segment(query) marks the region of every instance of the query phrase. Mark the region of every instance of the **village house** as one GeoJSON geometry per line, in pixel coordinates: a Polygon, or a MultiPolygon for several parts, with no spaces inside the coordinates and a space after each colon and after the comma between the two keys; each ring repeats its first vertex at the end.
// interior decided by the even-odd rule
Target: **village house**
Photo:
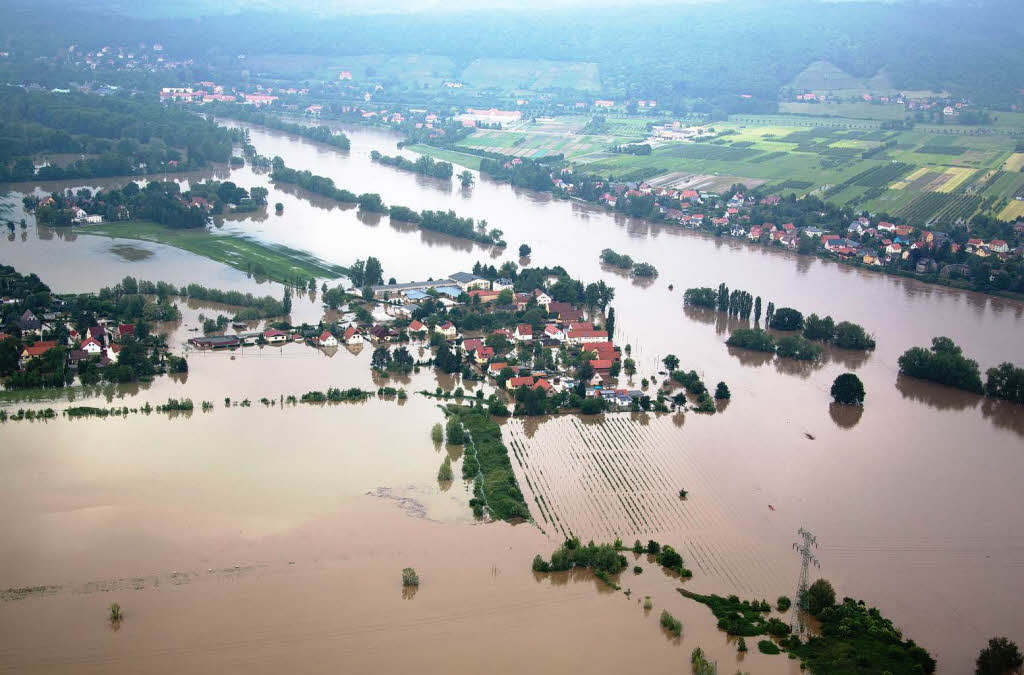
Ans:
{"type": "Polygon", "coordinates": [[[529,341],[533,339],[533,334],[532,327],[528,324],[519,324],[516,326],[515,337],[515,341],[529,341]]]}
{"type": "Polygon", "coordinates": [[[490,287],[490,282],[484,278],[470,273],[462,272],[458,272],[449,276],[449,280],[455,284],[463,291],[468,291],[476,289],[488,290],[490,287]]]}
{"type": "Polygon", "coordinates": [[[601,330],[570,330],[565,341],[569,344],[584,344],[596,342],[603,342],[608,341],[608,332],[601,330]]]}
{"type": "Polygon", "coordinates": [[[20,363],[22,367],[29,360],[43,356],[49,350],[57,347],[56,341],[41,341],[33,344],[33,345],[24,347],[20,357],[20,363]]]}
{"type": "Polygon", "coordinates": [[[268,329],[263,332],[263,339],[269,344],[281,344],[287,342],[288,338],[288,333],[277,329],[268,329]]]}
{"type": "Polygon", "coordinates": [[[344,332],[342,338],[346,345],[360,345],[364,343],[364,338],[354,325],[349,325],[344,332]]]}
{"type": "Polygon", "coordinates": [[[103,352],[103,345],[97,340],[90,338],[81,343],[81,349],[91,355],[97,355],[103,352]]]}
{"type": "Polygon", "coordinates": [[[317,346],[324,348],[336,347],[339,345],[337,338],[325,329],[316,339],[317,346]]]}
{"type": "Polygon", "coordinates": [[[514,283],[511,279],[505,278],[497,278],[492,284],[492,289],[499,292],[503,290],[510,290],[514,289],[514,283]]]}
{"type": "Polygon", "coordinates": [[[445,321],[435,326],[434,331],[439,333],[445,340],[452,340],[456,338],[457,334],[457,330],[453,323],[449,321],[445,321]]]}
{"type": "Polygon", "coordinates": [[[427,331],[427,326],[418,320],[414,319],[410,323],[407,328],[407,332],[411,334],[424,333],[427,331]]]}

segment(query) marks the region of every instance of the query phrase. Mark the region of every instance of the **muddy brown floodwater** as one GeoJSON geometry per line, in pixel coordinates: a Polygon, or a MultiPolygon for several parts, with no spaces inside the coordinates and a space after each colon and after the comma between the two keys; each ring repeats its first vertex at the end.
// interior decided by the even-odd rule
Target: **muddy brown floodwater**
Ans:
{"type": "MultiPolygon", "coordinates": [[[[371,163],[370,150],[394,153],[397,135],[348,127],[353,149],[345,153],[271,130],[249,127],[257,151],[330,178],[353,192],[379,191],[387,203],[483,218],[505,232],[506,252],[371,217],[295,188],[279,189],[247,167],[229,172],[242,187],[267,186],[285,213],[225,219],[217,227],[303,250],[340,265],[374,254],[399,282],[470,269],[476,259],[499,265],[527,242],[533,265],[560,265],[585,282],[603,279],[616,288],[617,343],[630,343],[640,376],[660,376],[660,359],[673,352],[708,383],[728,382],[733,398],[719,414],[508,420],[502,429],[537,526],[474,523],[466,510],[466,485],[435,482],[443,451],[459,459],[457,448],[434,448],[427,433],[441,413],[424,397],[346,405],[265,407],[257,400],[334,386],[379,387],[368,370],[369,350],[328,355],[300,345],[191,356],[187,378],[162,378],[145,387],[59,393],[56,398],[136,405],[182,395],[217,404],[211,413],[1,426],[0,588],[45,587],[0,603],[0,668],[13,672],[97,671],[128,662],[138,672],[270,671],[299,662],[301,670],[403,670],[520,672],[528,648],[530,670],[561,673],[578,664],[599,671],[680,672],[698,643],[728,672],[797,672],[791,661],[750,653],[741,661],[707,609],[678,597],[674,581],[643,560],[647,573],[619,580],[631,599],[584,576],[535,579],[528,562],[569,532],[597,540],[657,538],[680,547],[695,575],[688,588],[769,599],[794,592],[799,561],[790,546],[800,525],[818,535],[820,570],[843,593],[874,604],[938,658],[940,673],[965,673],[989,636],[1024,636],[1017,598],[1024,594],[1024,514],[1017,495],[1024,470],[1024,409],[898,376],[896,360],[905,349],[948,334],[984,369],[1007,360],[1024,363],[1024,304],[899,279],[627,218],[480,178],[471,189],[371,163]],[[682,290],[724,282],[777,304],[864,324],[879,347],[868,355],[832,350],[814,367],[725,348],[731,323],[715,313],[682,310],[682,290]],[[598,264],[604,247],[656,265],[660,278],[639,286],[598,264]],[[857,372],[868,392],[862,412],[830,406],[828,390],[837,373],[857,372]],[[665,606],[684,622],[683,638],[675,643],[660,632],[656,617],[665,606]],[[406,565],[417,567],[424,585],[403,598],[398,573],[406,565]],[[111,600],[121,602],[127,617],[116,633],[102,619],[111,600]],[[252,399],[253,408],[223,408],[223,397],[252,399]],[[647,616],[637,602],[651,594],[656,609],[647,616]]],[[[58,291],[91,290],[130,275],[279,295],[282,287],[167,247],[36,227],[30,217],[28,229],[0,239],[0,261],[38,274],[58,291]]],[[[217,308],[194,306],[168,332],[179,350],[202,312],[213,316],[217,308]]],[[[315,297],[298,296],[292,319],[314,321],[323,313],[315,297]]],[[[410,391],[457,384],[424,371],[402,384],[410,391]]],[[[24,185],[5,198],[19,208],[24,185]]]]}

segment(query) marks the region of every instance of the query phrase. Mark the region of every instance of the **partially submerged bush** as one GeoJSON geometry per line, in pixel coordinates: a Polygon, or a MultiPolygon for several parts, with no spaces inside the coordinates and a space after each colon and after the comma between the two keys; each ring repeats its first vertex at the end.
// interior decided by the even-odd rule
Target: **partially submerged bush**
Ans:
{"type": "Polygon", "coordinates": [[[413,568],[407,567],[402,570],[402,581],[403,587],[411,587],[419,585],[419,577],[413,568]]]}
{"type": "Polygon", "coordinates": [[[673,635],[677,637],[681,635],[682,627],[682,623],[666,610],[663,610],[660,616],[660,625],[673,635]]]}

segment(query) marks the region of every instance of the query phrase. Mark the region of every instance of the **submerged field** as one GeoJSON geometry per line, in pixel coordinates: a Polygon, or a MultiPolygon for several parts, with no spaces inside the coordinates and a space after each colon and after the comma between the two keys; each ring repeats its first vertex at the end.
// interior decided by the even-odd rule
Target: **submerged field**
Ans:
{"type": "Polygon", "coordinates": [[[155,242],[175,247],[231,266],[242,271],[280,281],[289,281],[299,278],[320,278],[335,279],[346,273],[344,268],[320,260],[311,254],[281,245],[264,243],[238,235],[218,234],[206,230],[180,229],[169,228],[149,221],[128,221],[80,227],[74,230],[78,234],[155,242]]]}

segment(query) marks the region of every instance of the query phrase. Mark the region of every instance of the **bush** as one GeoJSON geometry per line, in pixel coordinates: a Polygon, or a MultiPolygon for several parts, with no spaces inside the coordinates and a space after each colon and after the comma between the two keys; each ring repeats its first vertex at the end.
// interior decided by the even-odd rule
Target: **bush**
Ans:
{"type": "Polygon", "coordinates": [[[780,307],[775,310],[770,323],[771,328],[779,330],[801,330],[804,325],[804,321],[802,313],[795,309],[787,307],[780,307]]]}
{"type": "Polygon", "coordinates": [[[644,599],[643,607],[645,610],[649,610],[653,608],[653,603],[650,597],[651,596],[645,596],[645,601],[644,599]]]}
{"type": "Polygon", "coordinates": [[[546,561],[538,554],[534,558],[532,564],[532,568],[534,572],[540,572],[545,573],[550,571],[550,564],[546,561]]]}
{"type": "Polygon", "coordinates": [[[1012,364],[1007,362],[1002,364],[997,368],[989,368],[986,373],[985,393],[990,396],[1020,403],[1024,403],[1024,368],[1016,367],[1012,364]]]}
{"type": "Polygon", "coordinates": [[[841,348],[855,350],[871,350],[875,349],[876,343],[867,333],[864,328],[857,324],[845,321],[837,324],[835,328],[833,341],[835,345],[841,348]]]}
{"type": "Polygon", "coordinates": [[[633,546],[632,551],[637,554],[641,554],[644,552],[644,548],[640,541],[636,539],[633,546]]]}
{"type": "Polygon", "coordinates": [[[109,607],[109,617],[110,621],[116,623],[121,621],[123,617],[122,611],[119,603],[114,602],[109,607]]]}
{"type": "Polygon", "coordinates": [[[761,653],[772,655],[780,654],[780,648],[771,640],[760,640],[758,643],[758,648],[761,653]]]}
{"type": "Polygon", "coordinates": [[[431,430],[431,438],[435,444],[440,444],[444,439],[443,428],[440,423],[435,423],[431,430]]]}
{"type": "Polygon", "coordinates": [[[762,330],[756,329],[751,329],[741,328],[734,331],[726,341],[727,345],[751,350],[772,353],[775,351],[775,342],[771,335],[762,330]]]}
{"type": "MultiPolygon", "coordinates": [[[[593,569],[597,573],[602,573],[606,575],[617,574],[627,568],[626,558],[617,552],[614,546],[610,544],[596,545],[592,540],[584,547],[577,538],[568,539],[557,549],[552,553],[549,565],[550,571],[563,571],[577,567],[593,569]]],[[[534,563],[536,569],[536,557],[534,563]]]]}
{"type": "Polygon", "coordinates": [[[863,384],[857,375],[853,373],[843,373],[835,379],[831,388],[831,396],[836,403],[847,405],[862,405],[865,398],[865,392],[863,384]]]}
{"type": "Polygon", "coordinates": [[[783,612],[787,611],[791,606],[791,601],[789,597],[784,595],[778,597],[776,607],[778,611],[783,612]]]}
{"type": "Polygon", "coordinates": [[[419,586],[419,579],[417,574],[414,569],[410,567],[407,567],[402,570],[402,583],[404,587],[419,586]]]}
{"type": "Polygon", "coordinates": [[[452,417],[447,423],[446,429],[447,443],[454,445],[461,445],[465,444],[466,440],[465,432],[461,423],[458,418],[452,417]]]}
{"type": "Polygon", "coordinates": [[[977,362],[963,356],[962,351],[949,337],[937,337],[932,340],[932,348],[914,347],[906,351],[898,360],[900,372],[910,376],[928,380],[980,394],[984,392],[977,362]]]}
{"type": "Polygon", "coordinates": [[[747,652],[748,650],[744,637],[739,637],[738,642],[738,646],[737,651],[742,653],[743,652],[747,652]]]}
{"type": "Polygon", "coordinates": [[[646,553],[656,555],[660,552],[661,548],[659,543],[653,540],[649,540],[646,549],[646,553]]]}
{"type": "Polygon", "coordinates": [[[452,481],[454,477],[451,465],[451,460],[450,456],[446,456],[439,470],[438,476],[438,480],[442,482],[448,482],[452,481]]]}
{"type": "Polygon", "coordinates": [[[643,573],[643,568],[640,566],[634,566],[633,571],[634,574],[637,575],[643,573]]]}
{"type": "Polygon", "coordinates": [[[682,629],[682,623],[666,610],[663,610],[660,616],[660,625],[673,635],[677,637],[681,635],[682,629]]]}
{"type": "Polygon", "coordinates": [[[724,381],[720,381],[716,387],[714,398],[718,400],[727,400],[731,398],[731,393],[728,387],[724,381]]]}
{"type": "Polygon", "coordinates": [[[798,335],[781,337],[777,342],[776,348],[777,354],[781,357],[792,358],[797,360],[812,361],[819,359],[822,353],[822,347],[798,335]]]}
{"type": "Polygon", "coordinates": [[[801,606],[813,615],[818,616],[823,610],[835,605],[836,597],[835,592],[830,582],[825,579],[818,579],[808,588],[802,601],[801,606]]]}
{"type": "Polygon", "coordinates": [[[1019,672],[1024,663],[1024,659],[1017,645],[1005,637],[991,638],[987,646],[979,654],[976,661],[976,675],[1003,675],[1008,673],[1019,672]]]}

